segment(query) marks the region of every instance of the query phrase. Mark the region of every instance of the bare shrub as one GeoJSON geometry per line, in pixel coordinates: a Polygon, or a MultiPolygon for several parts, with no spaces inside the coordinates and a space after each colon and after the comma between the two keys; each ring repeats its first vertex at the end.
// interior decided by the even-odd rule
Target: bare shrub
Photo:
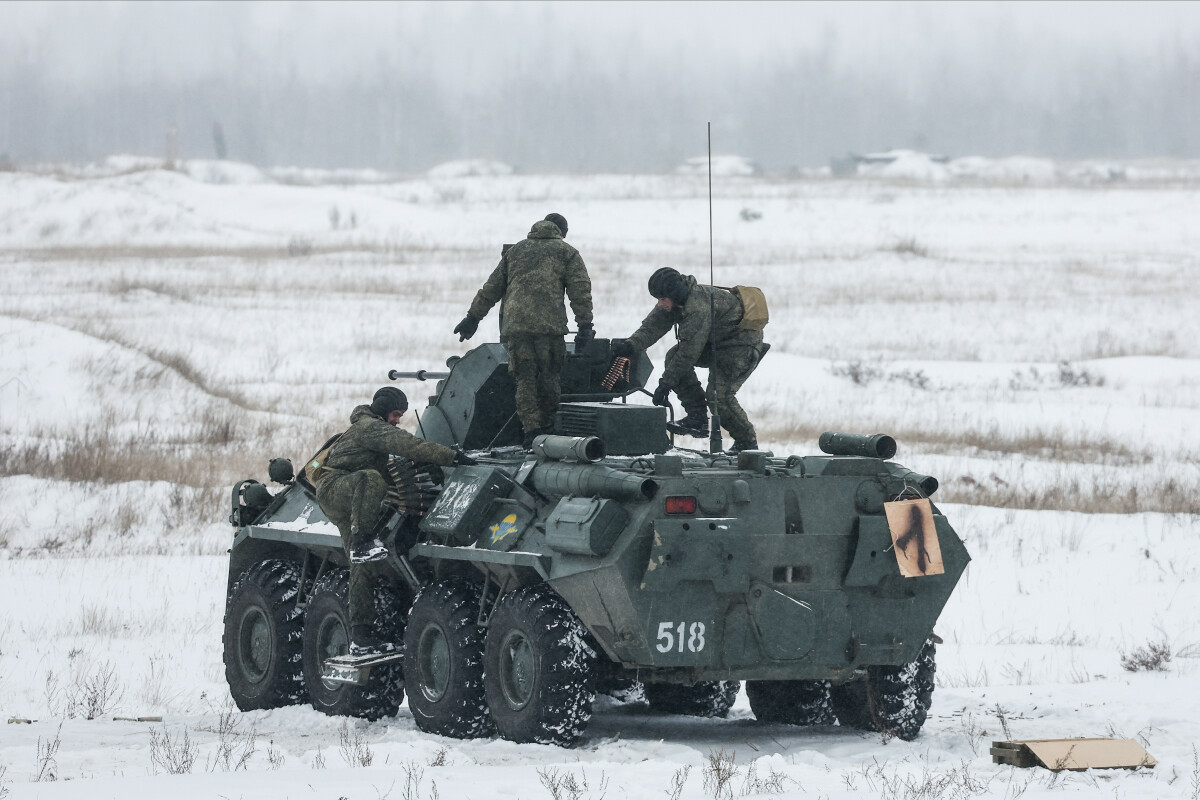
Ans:
{"type": "Polygon", "coordinates": [[[66,712],[69,719],[79,716],[92,720],[108,713],[116,707],[124,693],[123,684],[115,677],[115,666],[109,662],[104,662],[96,668],[94,673],[76,682],[66,692],[66,712]]]}
{"type": "Polygon", "coordinates": [[[320,747],[318,747],[312,762],[312,766],[313,770],[326,769],[326,760],[320,747]]]}
{"type": "Polygon", "coordinates": [[[241,714],[232,705],[228,705],[218,713],[217,728],[197,728],[217,735],[217,748],[206,760],[206,771],[211,773],[216,771],[233,772],[246,769],[249,761],[257,749],[257,730],[253,726],[248,730],[243,730],[241,714]]]}
{"type": "Polygon", "coordinates": [[[668,800],[679,800],[690,773],[691,765],[685,765],[674,771],[667,792],[668,800]]]}
{"type": "Polygon", "coordinates": [[[598,793],[597,798],[603,798],[606,793],[609,781],[606,775],[602,772],[598,784],[594,790],[591,786],[585,770],[581,770],[580,775],[576,776],[574,772],[549,767],[537,770],[539,781],[550,793],[553,800],[579,800],[584,794],[592,791],[598,793]]]}
{"type": "Polygon", "coordinates": [[[1151,671],[1166,671],[1174,655],[1173,648],[1165,639],[1160,641],[1152,641],[1143,646],[1136,647],[1127,653],[1121,649],[1120,663],[1123,669],[1130,672],[1151,671]]]}
{"type": "Polygon", "coordinates": [[[1080,387],[1101,386],[1105,383],[1102,377],[1093,376],[1086,368],[1079,367],[1064,359],[1058,363],[1058,376],[1060,384],[1064,387],[1080,387]]]}
{"type": "Polygon", "coordinates": [[[278,770],[284,765],[286,758],[282,751],[274,749],[273,740],[269,740],[267,750],[267,756],[270,770],[278,770]]]}
{"type": "Polygon", "coordinates": [[[1193,755],[1193,769],[1191,775],[1191,800],[1200,800],[1200,752],[1197,751],[1196,745],[1192,745],[1193,755]]]}
{"type": "Polygon", "coordinates": [[[856,385],[865,386],[878,379],[882,376],[882,370],[877,367],[863,363],[860,359],[841,363],[830,363],[829,372],[836,377],[847,377],[856,385]]]}
{"type": "Polygon", "coordinates": [[[156,775],[161,771],[172,775],[189,774],[198,756],[199,745],[191,740],[186,727],[173,738],[164,724],[161,733],[153,728],[150,731],[151,759],[152,769],[156,775]]]}
{"type": "Polygon", "coordinates": [[[741,790],[741,795],[745,796],[769,794],[779,794],[783,792],[785,783],[791,780],[785,775],[773,769],[764,777],[758,774],[757,762],[751,762],[748,766],[741,790]]]}
{"type": "Polygon", "coordinates": [[[7,798],[10,792],[9,785],[10,782],[7,779],[7,767],[4,765],[0,765],[0,800],[7,798]]]}
{"type": "Polygon", "coordinates": [[[338,730],[339,742],[339,751],[344,762],[351,767],[369,767],[373,763],[374,753],[356,727],[352,730],[347,722],[343,721],[338,730]]]}
{"type": "Polygon", "coordinates": [[[928,258],[930,254],[928,247],[922,244],[913,236],[909,236],[900,239],[891,246],[881,249],[903,255],[909,255],[922,258],[928,258]]]}
{"type": "Polygon", "coordinates": [[[429,767],[441,767],[446,765],[447,761],[448,749],[442,746],[428,762],[429,767]]]}
{"type": "Polygon", "coordinates": [[[716,751],[710,751],[707,756],[707,763],[703,769],[703,782],[704,790],[715,800],[728,800],[733,797],[732,782],[740,771],[736,764],[736,751],[728,753],[723,749],[716,751]]]}
{"type": "Polygon", "coordinates": [[[414,762],[410,761],[405,764],[403,768],[404,774],[404,784],[402,790],[402,800],[421,800],[420,793],[420,787],[423,776],[423,770],[414,762]]]}
{"type": "Polygon", "coordinates": [[[987,731],[982,728],[974,714],[969,712],[965,712],[960,719],[960,725],[964,736],[974,755],[978,755],[980,745],[987,735],[987,731]]]}
{"type": "Polygon", "coordinates": [[[39,736],[36,748],[36,771],[32,777],[33,782],[52,782],[58,780],[58,767],[56,756],[61,744],[61,733],[62,723],[60,723],[53,739],[44,740],[39,736]]]}

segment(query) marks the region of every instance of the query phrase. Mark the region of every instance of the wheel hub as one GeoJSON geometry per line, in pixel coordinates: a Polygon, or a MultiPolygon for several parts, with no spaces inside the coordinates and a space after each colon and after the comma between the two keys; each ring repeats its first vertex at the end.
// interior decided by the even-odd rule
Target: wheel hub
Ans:
{"type": "Polygon", "coordinates": [[[499,683],[506,702],[512,710],[519,710],[525,707],[532,699],[537,670],[536,660],[532,646],[527,637],[521,631],[510,631],[501,642],[499,662],[499,683]]]}
{"type": "Polygon", "coordinates": [[[249,607],[243,614],[239,624],[239,662],[245,676],[252,682],[258,683],[266,677],[271,661],[271,625],[265,613],[259,607],[249,607]]]}
{"type": "Polygon", "coordinates": [[[418,644],[417,663],[420,681],[420,690],[426,699],[432,702],[438,702],[445,694],[450,682],[450,649],[444,631],[435,624],[430,624],[422,631],[418,644]]]}
{"type": "MultiPolygon", "coordinates": [[[[349,647],[349,639],[346,628],[340,619],[336,615],[331,615],[322,621],[317,633],[317,652],[321,663],[330,658],[347,654],[349,647]]],[[[334,690],[342,688],[343,684],[322,680],[322,684],[329,690],[334,690]]]]}

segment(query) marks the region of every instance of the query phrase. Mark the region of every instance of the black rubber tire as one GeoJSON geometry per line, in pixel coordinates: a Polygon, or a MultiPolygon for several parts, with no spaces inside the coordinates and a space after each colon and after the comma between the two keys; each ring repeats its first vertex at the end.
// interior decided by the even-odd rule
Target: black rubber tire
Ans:
{"type": "Polygon", "coordinates": [[[726,717],[735,702],[741,686],[740,681],[701,681],[691,685],[660,683],[645,683],[644,693],[651,710],[661,713],[720,718],[726,717]]]}
{"type": "Polygon", "coordinates": [[[575,745],[583,735],[591,718],[594,698],[596,651],[588,644],[586,630],[569,606],[545,583],[512,591],[500,599],[490,619],[485,642],[484,679],[485,695],[498,732],[505,739],[516,742],[548,744],[566,747],[575,745]]]}
{"type": "Polygon", "coordinates": [[[831,701],[829,682],[824,680],[752,680],[746,682],[746,693],[752,711],[759,722],[780,723],[800,726],[833,725],[837,721],[831,701]]]}
{"type": "Polygon", "coordinates": [[[926,720],[932,701],[936,668],[936,647],[932,641],[927,641],[914,661],[901,666],[876,666],[868,668],[865,680],[832,688],[831,699],[839,721],[842,725],[867,730],[873,730],[908,741],[915,739],[926,720]]]}
{"type": "MultiPolygon", "coordinates": [[[[343,569],[335,569],[325,574],[315,585],[307,605],[304,628],[303,669],[312,708],[332,716],[352,716],[373,721],[396,714],[404,698],[404,679],[402,663],[398,662],[372,667],[365,685],[325,682],[321,677],[324,659],[347,653],[349,640],[349,573],[343,569]]],[[[403,639],[405,618],[401,601],[393,589],[380,580],[374,585],[375,629],[377,636],[398,646],[403,639]]]]}
{"type": "Polygon", "coordinates": [[[483,737],[494,734],[495,727],[488,710],[483,686],[484,656],[484,629],[477,624],[480,600],[480,587],[461,578],[451,578],[435,582],[421,591],[411,609],[405,636],[404,672],[409,693],[409,707],[418,728],[424,732],[462,739],[483,737]]]}
{"type": "Polygon", "coordinates": [[[238,578],[227,599],[223,636],[223,657],[227,681],[235,704],[242,711],[276,708],[302,702],[306,697],[301,661],[301,633],[304,619],[303,610],[295,604],[301,581],[300,567],[293,562],[273,559],[254,564],[238,578]]]}

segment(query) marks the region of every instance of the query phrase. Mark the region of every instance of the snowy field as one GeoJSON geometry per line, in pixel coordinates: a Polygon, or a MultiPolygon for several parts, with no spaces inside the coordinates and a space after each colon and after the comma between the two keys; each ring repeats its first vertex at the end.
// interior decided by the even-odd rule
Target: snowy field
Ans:
{"type": "MultiPolygon", "coordinates": [[[[0,685],[0,715],[21,721],[0,727],[0,797],[524,798],[943,797],[1200,797],[1200,225],[1200,193],[1190,165],[1122,168],[1123,180],[1083,180],[1070,170],[976,161],[972,175],[894,171],[848,179],[719,176],[714,182],[715,282],[762,286],[771,304],[770,354],[740,394],[765,446],[781,453],[812,453],[821,430],[890,433],[900,442],[899,462],[942,480],[937,499],[975,558],[941,620],[937,691],[928,724],[911,744],[847,730],[755,724],[744,696],[726,721],[653,716],[641,705],[601,701],[582,747],[570,751],[490,740],[465,743],[420,734],[408,712],[369,726],[326,717],[303,707],[245,714],[231,711],[220,655],[230,485],[243,476],[264,480],[269,457],[303,460],[397,369],[437,368],[470,345],[449,334],[500,253],[550,210],[564,214],[592,276],[599,336],[628,336],[651,306],[644,279],[660,265],[708,277],[707,180],[702,176],[552,175],[398,176],[258,170],[244,165],[191,162],[172,172],[129,158],[91,167],[0,173],[0,685]],[[991,739],[1136,736],[1159,761],[1157,769],[1058,775],[991,764],[991,739]],[[1128,671],[1121,663],[1153,647],[1161,670],[1128,671]]],[[[429,384],[401,382],[419,410],[429,384]]],[[[495,313],[474,340],[495,340],[495,313]]]]}

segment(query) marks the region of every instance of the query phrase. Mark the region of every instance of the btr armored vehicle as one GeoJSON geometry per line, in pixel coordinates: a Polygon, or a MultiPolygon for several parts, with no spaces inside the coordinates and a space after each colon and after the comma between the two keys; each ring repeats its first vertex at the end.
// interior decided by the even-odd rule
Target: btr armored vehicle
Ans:
{"type": "Polygon", "coordinates": [[[537,438],[531,452],[522,449],[505,349],[488,343],[448,362],[449,372],[403,374],[439,380],[417,427],[418,436],[469,450],[479,464],[449,468],[396,462],[394,504],[383,532],[391,554],[374,568],[378,634],[403,643],[402,655],[348,672],[330,669],[347,650],[347,562],[338,532],[319,510],[313,487],[282,458],[268,470],[282,491],[248,479],[234,487],[224,657],[231,693],[242,710],[308,702],[324,712],[377,718],[396,713],[407,692],[409,710],[420,730],[459,738],[486,736],[570,746],[584,736],[596,692],[641,686],[652,711],[724,716],[744,683],[751,710],[763,722],[815,725],[842,724],[911,740],[924,723],[934,687],[935,623],[969,560],[960,538],[929,498],[938,482],[892,462],[896,443],[885,435],[822,434],[819,454],[777,456],[769,452],[712,453],[675,447],[667,430],[667,409],[627,400],[641,392],[652,370],[648,358],[614,359],[607,339],[568,355],[555,435],[537,438]]]}

